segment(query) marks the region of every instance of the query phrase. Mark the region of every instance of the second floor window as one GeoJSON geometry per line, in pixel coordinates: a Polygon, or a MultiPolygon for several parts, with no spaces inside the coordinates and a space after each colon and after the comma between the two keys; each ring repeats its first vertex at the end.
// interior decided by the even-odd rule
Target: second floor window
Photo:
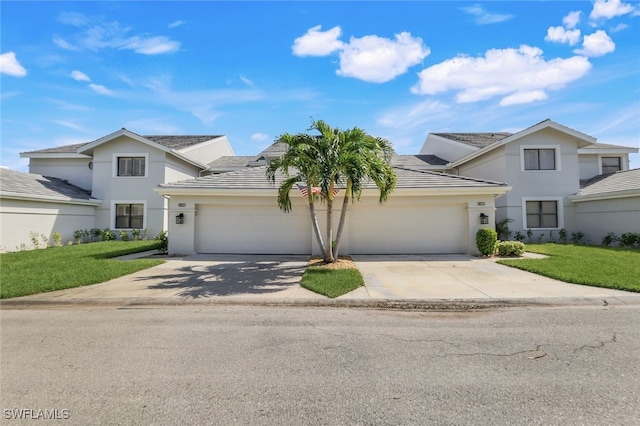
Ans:
{"type": "Polygon", "coordinates": [[[602,157],[601,162],[602,160],[602,174],[607,174],[614,173],[621,170],[621,157],[602,157]]]}
{"type": "Polygon", "coordinates": [[[556,170],[556,149],[524,149],[524,170],[556,170]]]}
{"type": "Polygon", "coordinates": [[[145,176],[145,157],[118,157],[118,167],[117,176],[145,176]]]}

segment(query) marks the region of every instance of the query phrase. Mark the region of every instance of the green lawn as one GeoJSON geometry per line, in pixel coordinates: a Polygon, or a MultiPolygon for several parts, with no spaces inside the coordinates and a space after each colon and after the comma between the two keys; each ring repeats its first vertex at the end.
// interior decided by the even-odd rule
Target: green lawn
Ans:
{"type": "Polygon", "coordinates": [[[157,265],[164,261],[157,259],[142,259],[123,261],[108,258],[158,248],[158,241],[107,241],[68,246],[0,254],[0,299],[9,298],[88,285],[102,282],[157,265]]]}
{"type": "Polygon", "coordinates": [[[312,291],[326,296],[330,298],[334,298],[350,292],[363,285],[364,285],[364,280],[360,272],[356,269],[334,269],[312,266],[308,266],[301,280],[301,286],[312,291]]]}
{"type": "Polygon", "coordinates": [[[500,260],[499,263],[567,282],[629,291],[640,292],[640,250],[634,249],[611,248],[579,245],[548,244],[527,244],[526,251],[547,255],[551,257],[544,259],[518,259],[500,260]]]}

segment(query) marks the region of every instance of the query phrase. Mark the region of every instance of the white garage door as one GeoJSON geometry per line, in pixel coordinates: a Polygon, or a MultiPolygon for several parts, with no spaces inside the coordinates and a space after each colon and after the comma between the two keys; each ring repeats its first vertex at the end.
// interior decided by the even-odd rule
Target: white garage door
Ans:
{"type": "Polygon", "coordinates": [[[296,208],[290,213],[283,213],[277,206],[256,204],[252,205],[198,205],[196,219],[196,251],[200,253],[286,254],[311,254],[311,240],[310,223],[308,212],[303,206],[296,208]]]}
{"type": "Polygon", "coordinates": [[[467,219],[466,204],[458,203],[445,204],[413,203],[394,204],[392,198],[386,203],[381,205],[370,203],[355,203],[351,212],[350,229],[350,252],[354,254],[429,254],[466,253],[466,236],[467,219]]]}

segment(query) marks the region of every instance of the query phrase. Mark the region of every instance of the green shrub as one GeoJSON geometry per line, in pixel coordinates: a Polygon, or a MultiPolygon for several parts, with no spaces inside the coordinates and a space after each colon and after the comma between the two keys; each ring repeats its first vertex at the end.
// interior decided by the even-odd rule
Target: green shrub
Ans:
{"type": "Polygon", "coordinates": [[[59,247],[63,245],[62,237],[60,233],[58,232],[54,232],[52,235],[53,243],[54,241],[54,246],[59,247]]]}
{"type": "Polygon", "coordinates": [[[514,236],[515,240],[520,242],[524,241],[525,237],[525,236],[521,231],[517,231],[514,236]]]}
{"type": "Polygon", "coordinates": [[[167,231],[162,231],[153,239],[160,242],[158,249],[160,252],[165,253],[168,251],[168,236],[167,231]]]}
{"type": "Polygon", "coordinates": [[[568,235],[566,229],[563,228],[559,230],[559,238],[561,243],[563,244],[567,244],[568,240],[568,235]]]}
{"type": "Polygon", "coordinates": [[[499,241],[497,244],[497,252],[499,256],[504,257],[523,257],[525,250],[525,244],[519,241],[499,241]]]}
{"type": "Polygon", "coordinates": [[[579,244],[582,240],[584,237],[584,233],[577,231],[579,232],[573,232],[571,235],[571,241],[575,244],[579,244]]]}
{"type": "Polygon", "coordinates": [[[120,239],[123,241],[129,241],[129,235],[127,231],[125,230],[121,230],[119,231],[120,239]]]}
{"type": "Polygon", "coordinates": [[[477,231],[476,236],[476,244],[478,249],[482,255],[489,256],[495,254],[497,242],[497,234],[495,230],[488,228],[482,228],[477,231]]]}
{"type": "Polygon", "coordinates": [[[83,230],[74,230],[72,235],[76,243],[77,244],[78,244],[82,243],[84,232],[83,230]]]}
{"type": "Polygon", "coordinates": [[[104,241],[113,241],[117,239],[115,234],[110,230],[107,228],[105,228],[105,229],[101,231],[100,236],[101,240],[104,241]]]}
{"type": "MultiPolygon", "coordinates": [[[[131,234],[132,236],[132,240],[137,241],[141,239],[141,229],[132,229],[131,234]]],[[[145,233],[146,235],[146,231],[145,229],[145,233]]]]}
{"type": "Polygon", "coordinates": [[[615,233],[611,232],[604,237],[603,237],[601,242],[602,246],[608,247],[619,241],[619,239],[616,235],[615,233]]]}
{"type": "Polygon", "coordinates": [[[623,233],[620,238],[619,243],[621,247],[634,248],[640,248],[640,233],[629,232],[627,233],[623,233]]]}
{"type": "Polygon", "coordinates": [[[101,229],[97,228],[93,228],[90,230],[91,240],[92,241],[100,241],[102,234],[103,231],[101,229]]]}

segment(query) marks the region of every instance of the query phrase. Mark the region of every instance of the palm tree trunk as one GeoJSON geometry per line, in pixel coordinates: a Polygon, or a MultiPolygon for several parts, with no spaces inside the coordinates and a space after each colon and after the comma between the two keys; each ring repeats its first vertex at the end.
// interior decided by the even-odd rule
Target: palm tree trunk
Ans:
{"type": "Polygon", "coordinates": [[[346,188],[342,206],[340,219],[335,241],[334,254],[335,258],[337,259],[339,255],[340,242],[347,213],[349,202],[349,197],[351,190],[352,185],[352,181],[349,179],[347,182],[347,186],[346,188]]]}
{"type": "Polygon", "coordinates": [[[335,260],[333,255],[332,224],[332,215],[333,193],[333,188],[334,186],[332,182],[329,187],[328,195],[326,193],[327,201],[327,210],[326,233],[326,238],[327,240],[325,256],[325,262],[334,262],[335,260]]]}
{"type": "MultiPolygon", "coordinates": [[[[313,229],[317,240],[320,247],[321,253],[326,253],[325,245],[320,231],[316,213],[315,210],[315,204],[313,200],[313,196],[309,190],[308,198],[309,204],[309,208],[311,219],[313,229]]],[[[312,188],[309,185],[308,188],[312,188]]]]}

